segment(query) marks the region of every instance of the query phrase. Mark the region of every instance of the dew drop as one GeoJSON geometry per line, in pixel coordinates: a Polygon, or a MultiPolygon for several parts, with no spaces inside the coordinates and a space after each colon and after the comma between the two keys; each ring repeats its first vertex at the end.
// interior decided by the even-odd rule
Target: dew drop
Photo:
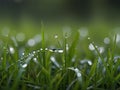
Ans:
{"type": "Polygon", "coordinates": [[[25,54],[26,53],[22,53],[23,57],[25,54]]]}
{"type": "Polygon", "coordinates": [[[75,68],[75,72],[76,72],[78,78],[82,76],[79,70],[77,69],[79,68],[75,68]]]}
{"type": "Polygon", "coordinates": [[[32,47],[36,44],[34,39],[29,39],[27,43],[28,45],[28,46],[32,47]]]}
{"type": "Polygon", "coordinates": [[[55,57],[51,56],[50,58],[53,63],[59,68],[60,66],[56,60],[55,57]]]}
{"type": "Polygon", "coordinates": [[[91,51],[95,50],[95,49],[92,43],[89,44],[89,48],[91,51]]]}
{"type": "Polygon", "coordinates": [[[15,51],[13,47],[9,47],[9,50],[12,55],[13,53],[14,55],[15,51]]]}
{"type": "Polygon", "coordinates": [[[84,59],[79,62],[82,64],[86,64],[86,63],[91,66],[92,64],[91,60],[85,59],[84,59]]]}
{"type": "Polygon", "coordinates": [[[33,54],[37,53],[35,52],[37,51],[33,51],[33,54]]]}
{"type": "Polygon", "coordinates": [[[42,47],[41,49],[40,47],[40,51],[43,51],[42,47]]]}
{"type": "Polygon", "coordinates": [[[58,37],[58,35],[55,35],[54,38],[57,39],[58,37]]]}
{"type": "Polygon", "coordinates": [[[41,52],[39,51],[41,50],[37,50],[37,53],[41,52]]]}
{"type": "Polygon", "coordinates": [[[50,52],[57,52],[57,49],[49,49],[50,52]]]}
{"type": "Polygon", "coordinates": [[[45,48],[46,52],[48,49],[49,48],[45,48]]]}
{"type": "Polygon", "coordinates": [[[38,64],[38,62],[37,58],[33,58],[33,61],[38,64]]]}
{"type": "Polygon", "coordinates": [[[69,45],[67,43],[66,45],[66,49],[68,52],[69,48],[69,45]]]}
{"type": "Polygon", "coordinates": [[[1,57],[0,60],[3,60],[3,57],[1,57]]]}
{"type": "Polygon", "coordinates": [[[59,52],[57,53],[63,53],[63,50],[61,49],[57,51],[59,52]]]}
{"type": "Polygon", "coordinates": [[[88,37],[88,41],[89,40],[92,38],[88,37]]]}
{"type": "Polygon", "coordinates": [[[104,37],[104,42],[105,44],[109,44],[110,42],[110,40],[107,36],[105,39],[104,37]]]}
{"type": "Polygon", "coordinates": [[[25,64],[22,65],[22,68],[26,68],[27,66],[26,62],[25,64]]]}
{"type": "Polygon", "coordinates": [[[104,47],[99,47],[98,49],[100,53],[103,53],[105,51],[104,47]]]}
{"type": "Polygon", "coordinates": [[[88,63],[91,67],[92,63],[91,60],[90,62],[89,60],[88,63]]]}

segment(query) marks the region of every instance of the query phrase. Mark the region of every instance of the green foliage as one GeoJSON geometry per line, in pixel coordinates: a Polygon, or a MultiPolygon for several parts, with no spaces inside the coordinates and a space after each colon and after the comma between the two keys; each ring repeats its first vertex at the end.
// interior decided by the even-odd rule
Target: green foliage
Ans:
{"type": "Polygon", "coordinates": [[[69,37],[65,36],[64,39],[58,38],[56,43],[53,39],[46,38],[46,34],[44,30],[44,29],[43,25],[41,29],[42,34],[41,35],[42,39],[41,42],[40,42],[35,45],[33,45],[35,40],[31,40],[31,42],[26,44],[26,40],[22,42],[18,42],[15,37],[14,43],[9,37],[1,36],[4,37],[0,40],[3,42],[2,47],[0,53],[0,89],[2,90],[9,89],[14,90],[16,89],[21,90],[25,90],[29,89],[31,90],[35,89],[35,90],[39,89],[44,90],[107,90],[105,89],[114,90],[118,89],[119,90],[120,80],[120,57],[115,55],[119,54],[117,53],[116,52],[117,45],[116,38],[117,40],[117,36],[116,34],[112,42],[111,43],[107,45],[105,45],[105,51],[101,53],[100,49],[95,43],[94,44],[90,38],[89,42],[86,38],[82,41],[80,40],[82,40],[78,32],[69,37]],[[79,55],[84,55],[84,51],[82,54],[81,51],[85,49],[83,48],[81,50],[81,48],[84,42],[86,46],[85,51],[91,55],[87,55],[83,58],[79,57],[79,55]],[[91,45],[94,50],[90,51],[88,48],[90,43],[91,45]],[[7,37],[8,38],[7,42],[5,42],[7,37]],[[16,43],[19,45],[15,45],[15,41],[16,40],[16,43]],[[54,48],[49,46],[52,45],[54,46],[54,48]],[[87,41],[83,42],[85,39],[87,41]],[[50,41],[52,43],[47,43],[50,41]]]}

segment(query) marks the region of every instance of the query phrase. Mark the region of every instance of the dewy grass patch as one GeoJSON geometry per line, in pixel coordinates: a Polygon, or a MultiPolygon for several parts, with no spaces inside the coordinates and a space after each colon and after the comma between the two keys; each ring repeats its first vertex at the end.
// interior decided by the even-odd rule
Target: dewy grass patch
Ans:
{"type": "Polygon", "coordinates": [[[80,32],[73,33],[68,37],[66,31],[65,35],[56,34],[55,37],[53,34],[54,39],[52,39],[48,37],[47,38],[45,37],[49,34],[44,31],[44,27],[42,25],[42,30],[41,28],[42,33],[35,35],[32,39],[28,38],[27,37],[23,32],[17,33],[16,32],[16,36],[12,35],[12,36],[9,35],[1,36],[0,43],[0,77],[0,89],[2,90],[9,89],[13,90],[16,89],[25,90],[29,89],[42,90],[94,90],[92,89],[99,90],[97,89],[102,90],[110,89],[114,90],[118,89],[119,90],[120,80],[120,58],[119,54],[117,50],[118,46],[118,37],[120,37],[116,35],[113,37],[104,37],[102,42],[106,44],[105,45],[101,45],[90,39],[88,41],[87,36],[90,36],[89,35],[88,31],[87,33],[79,31],[80,32]],[[81,38],[80,33],[85,33],[86,36],[81,38]],[[38,41],[36,44],[36,40],[38,41]],[[33,43],[34,41],[34,45],[32,45],[33,43]],[[33,41],[28,41],[31,40],[33,41]]]}

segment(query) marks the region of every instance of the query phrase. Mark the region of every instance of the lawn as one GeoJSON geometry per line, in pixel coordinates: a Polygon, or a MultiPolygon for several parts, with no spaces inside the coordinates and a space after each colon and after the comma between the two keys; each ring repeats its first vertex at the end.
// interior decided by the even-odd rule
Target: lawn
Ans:
{"type": "Polygon", "coordinates": [[[119,57],[120,49],[120,39],[119,28],[117,27],[102,24],[100,25],[91,24],[87,25],[78,24],[76,25],[72,23],[68,25],[61,25],[55,24],[46,26],[46,24],[42,24],[38,25],[30,22],[18,24],[12,24],[8,22],[8,24],[1,24],[0,29],[0,90],[7,90],[9,89],[14,90],[51,90],[120,90],[119,86],[120,84],[120,55],[119,57]]]}

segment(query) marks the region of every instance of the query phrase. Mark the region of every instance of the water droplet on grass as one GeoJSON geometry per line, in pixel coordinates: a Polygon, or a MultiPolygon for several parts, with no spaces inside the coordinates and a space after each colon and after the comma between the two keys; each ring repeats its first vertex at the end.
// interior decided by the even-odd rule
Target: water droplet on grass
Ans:
{"type": "Polygon", "coordinates": [[[42,47],[41,49],[40,47],[40,51],[43,51],[42,47]]]}
{"type": "Polygon", "coordinates": [[[35,52],[37,51],[33,51],[33,54],[37,53],[35,52]]]}
{"type": "Polygon", "coordinates": [[[34,89],[34,90],[38,90],[36,89],[40,90],[40,86],[36,86],[31,84],[27,84],[27,86],[34,89]]]}
{"type": "Polygon", "coordinates": [[[26,53],[22,53],[23,57],[25,54],[26,53]]]}
{"type": "Polygon", "coordinates": [[[56,60],[55,57],[51,56],[50,58],[53,63],[59,68],[60,66],[56,60]]]}
{"type": "Polygon", "coordinates": [[[109,44],[110,42],[110,40],[107,36],[105,39],[104,37],[104,42],[105,44],[109,44]]]}
{"type": "Polygon", "coordinates": [[[89,40],[92,38],[88,37],[88,41],[89,40]]]}
{"type": "Polygon", "coordinates": [[[29,39],[27,43],[28,45],[28,46],[32,47],[36,44],[34,39],[29,39]]]}
{"type": "Polygon", "coordinates": [[[66,49],[68,52],[69,48],[69,45],[67,43],[66,45],[66,49]]]}
{"type": "Polygon", "coordinates": [[[75,72],[76,72],[78,78],[82,76],[78,68],[75,68],[75,72]]]}
{"type": "Polygon", "coordinates": [[[56,52],[56,49],[49,49],[50,52],[56,52]]]}
{"type": "Polygon", "coordinates": [[[33,58],[33,61],[38,64],[38,62],[37,58],[33,58]]]}
{"type": "Polygon", "coordinates": [[[58,37],[58,35],[55,35],[54,38],[57,39],[58,37]]]}
{"type": "Polygon", "coordinates": [[[91,60],[83,59],[85,60],[81,60],[80,63],[82,64],[86,64],[86,63],[91,66],[92,64],[91,60]]]}
{"type": "Polygon", "coordinates": [[[89,48],[91,51],[95,50],[95,49],[92,43],[89,44],[89,48]]]}
{"type": "Polygon", "coordinates": [[[77,68],[71,67],[67,68],[75,72],[80,83],[81,82],[82,84],[82,75],[79,69],[77,68]]]}
{"type": "Polygon", "coordinates": [[[61,53],[63,53],[63,50],[61,49],[49,49],[50,52],[61,53]]]}
{"type": "Polygon", "coordinates": [[[88,63],[91,67],[92,63],[91,60],[90,62],[89,60],[88,63]]]}
{"type": "Polygon", "coordinates": [[[105,51],[104,47],[99,47],[98,49],[100,53],[103,53],[105,51]]]}
{"type": "Polygon", "coordinates": [[[63,51],[64,50],[60,49],[59,48],[58,53],[63,53],[63,51]]]}
{"type": "Polygon", "coordinates": [[[3,57],[1,57],[0,60],[3,60],[3,57]]]}
{"type": "Polygon", "coordinates": [[[48,49],[49,48],[45,48],[46,52],[48,49]]]}
{"type": "Polygon", "coordinates": [[[27,66],[26,62],[25,64],[22,65],[22,68],[26,68],[27,66]]]}
{"type": "Polygon", "coordinates": [[[9,47],[9,50],[12,55],[13,53],[14,55],[15,51],[13,47],[9,47]]]}
{"type": "Polygon", "coordinates": [[[37,50],[37,53],[41,52],[39,51],[41,50],[37,50]]]}

